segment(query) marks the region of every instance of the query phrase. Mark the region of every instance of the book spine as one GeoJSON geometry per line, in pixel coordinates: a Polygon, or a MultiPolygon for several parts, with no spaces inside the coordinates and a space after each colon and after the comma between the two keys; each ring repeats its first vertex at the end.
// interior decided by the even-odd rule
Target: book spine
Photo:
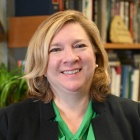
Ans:
{"type": "Polygon", "coordinates": [[[138,101],[139,91],[139,77],[140,73],[138,69],[134,69],[133,72],[132,79],[131,77],[132,85],[132,92],[131,99],[135,101],[138,101]]]}
{"type": "Polygon", "coordinates": [[[69,1],[71,0],[64,0],[64,10],[68,10],[70,7],[70,2],[69,1]]]}
{"type": "Polygon", "coordinates": [[[93,14],[94,12],[93,20],[97,26],[98,20],[98,1],[96,0],[94,0],[93,7],[94,5],[93,14]]]}
{"type": "Polygon", "coordinates": [[[134,4],[131,0],[129,3],[129,30],[132,38],[134,38],[133,31],[133,23],[134,9],[134,4]]]}
{"type": "Polygon", "coordinates": [[[98,18],[97,25],[99,29],[103,43],[105,43],[107,39],[107,33],[106,35],[107,31],[107,0],[103,0],[102,2],[102,0],[98,0],[98,4],[99,2],[98,7],[98,18]]]}
{"type": "Polygon", "coordinates": [[[125,21],[124,12],[124,6],[125,2],[124,1],[120,1],[120,14],[121,18],[125,21]]]}
{"type": "Polygon", "coordinates": [[[115,67],[116,73],[116,89],[115,87],[116,91],[115,89],[116,93],[116,96],[120,97],[121,93],[121,80],[122,72],[122,68],[120,64],[119,66],[117,66],[115,67]]]}
{"type": "Polygon", "coordinates": [[[82,11],[83,13],[88,19],[93,20],[92,17],[93,19],[93,1],[91,0],[83,0],[82,3],[82,11]]]}
{"type": "Polygon", "coordinates": [[[134,6],[133,20],[133,41],[134,43],[138,43],[138,35],[139,37],[138,31],[138,27],[139,29],[138,24],[138,19],[137,21],[138,17],[138,13],[137,15],[138,11],[138,1],[135,1],[134,6]]]}
{"type": "Polygon", "coordinates": [[[124,22],[128,30],[129,30],[129,3],[130,2],[126,1],[124,3],[124,22]]]}
{"type": "Polygon", "coordinates": [[[64,9],[64,0],[59,0],[59,11],[63,11],[64,9]]]}

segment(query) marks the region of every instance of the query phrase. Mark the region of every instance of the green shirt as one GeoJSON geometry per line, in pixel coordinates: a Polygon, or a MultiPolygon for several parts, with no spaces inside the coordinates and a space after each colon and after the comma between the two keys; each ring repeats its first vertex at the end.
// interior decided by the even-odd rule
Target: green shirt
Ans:
{"type": "Polygon", "coordinates": [[[82,122],[79,128],[75,134],[72,133],[69,129],[67,125],[62,118],[56,105],[53,101],[52,103],[53,103],[54,112],[55,110],[56,117],[54,121],[57,121],[58,123],[59,132],[58,136],[59,140],[95,140],[94,133],[91,122],[92,118],[96,117],[96,113],[93,110],[92,105],[92,101],[90,101],[88,105],[87,109],[82,122]]]}

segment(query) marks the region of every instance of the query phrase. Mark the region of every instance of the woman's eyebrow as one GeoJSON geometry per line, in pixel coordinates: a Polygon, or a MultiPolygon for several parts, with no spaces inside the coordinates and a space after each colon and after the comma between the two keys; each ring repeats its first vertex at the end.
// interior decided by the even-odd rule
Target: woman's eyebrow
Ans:
{"type": "Polygon", "coordinates": [[[62,46],[62,44],[60,43],[54,43],[49,45],[51,46],[49,47],[56,46],[62,46]]]}
{"type": "Polygon", "coordinates": [[[75,43],[82,42],[82,41],[86,42],[86,40],[84,39],[77,39],[73,42],[75,43]]]}
{"type": "MultiPolygon", "coordinates": [[[[84,39],[76,39],[73,41],[73,45],[74,44],[81,42],[86,42],[86,40],[84,39]]],[[[50,47],[56,46],[57,47],[62,46],[62,43],[58,42],[50,44],[50,47]]]]}

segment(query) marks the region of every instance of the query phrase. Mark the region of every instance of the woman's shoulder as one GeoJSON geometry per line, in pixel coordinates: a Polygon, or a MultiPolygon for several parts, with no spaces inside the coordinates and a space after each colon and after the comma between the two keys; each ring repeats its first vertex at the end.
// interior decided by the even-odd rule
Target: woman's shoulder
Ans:
{"type": "Polygon", "coordinates": [[[36,101],[35,99],[29,99],[31,98],[27,99],[26,99],[20,102],[11,104],[5,107],[1,108],[0,109],[0,116],[4,114],[7,116],[13,115],[16,114],[14,115],[19,114],[25,114],[26,112],[30,112],[34,110],[36,110],[40,107],[39,106],[40,101],[36,101]]]}
{"type": "Polygon", "coordinates": [[[107,97],[106,102],[109,103],[114,103],[112,104],[117,103],[121,105],[130,104],[135,105],[139,105],[140,103],[140,102],[137,102],[132,100],[128,98],[125,98],[119,97],[111,94],[107,97]]]}
{"type": "Polygon", "coordinates": [[[108,96],[105,102],[105,103],[108,107],[109,109],[113,109],[117,111],[117,110],[121,110],[128,113],[128,112],[135,113],[137,112],[139,115],[140,117],[140,102],[136,102],[130,99],[118,97],[113,95],[109,95],[111,96],[108,96]]]}
{"type": "Polygon", "coordinates": [[[114,95],[110,94],[106,99],[104,102],[93,102],[93,107],[96,112],[100,114],[100,113],[105,112],[106,112],[106,111],[111,113],[112,115],[112,112],[115,116],[115,114],[118,115],[119,113],[130,114],[138,114],[136,115],[140,116],[140,102],[136,102],[129,99],[118,97],[114,95]]]}

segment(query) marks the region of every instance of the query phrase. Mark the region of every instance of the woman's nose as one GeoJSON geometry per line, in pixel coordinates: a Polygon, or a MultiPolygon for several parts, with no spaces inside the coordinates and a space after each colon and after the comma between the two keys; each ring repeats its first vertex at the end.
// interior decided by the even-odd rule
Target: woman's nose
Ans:
{"type": "Polygon", "coordinates": [[[68,49],[64,51],[63,62],[63,63],[67,63],[70,64],[74,63],[79,60],[79,56],[78,55],[74,50],[75,49],[68,49]]]}

